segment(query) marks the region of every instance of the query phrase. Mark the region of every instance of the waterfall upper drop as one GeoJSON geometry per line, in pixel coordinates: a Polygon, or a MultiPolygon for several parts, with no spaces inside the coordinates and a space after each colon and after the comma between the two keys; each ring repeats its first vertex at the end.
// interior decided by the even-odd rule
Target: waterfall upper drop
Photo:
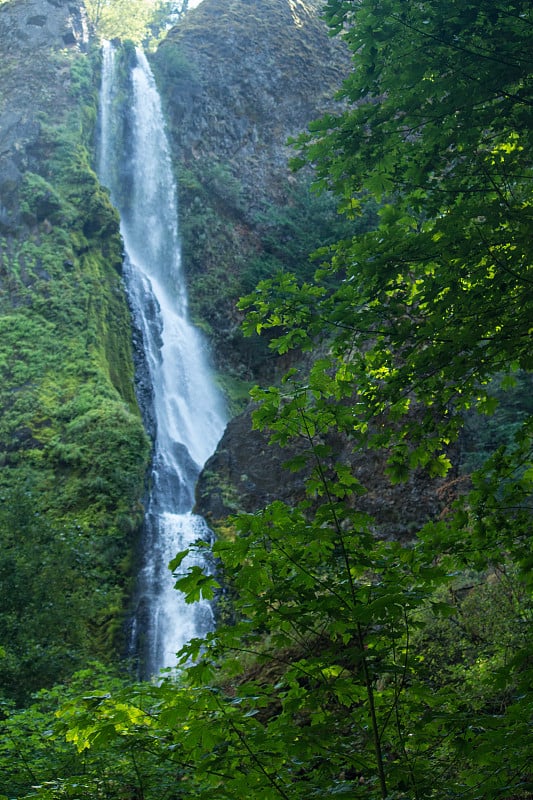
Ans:
{"type": "Polygon", "coordinates": [[[175,665],[175,653],[191,638],[205,633],[213,626],[212,610],[207,602],[186,606],[167,567],[170,559],[197,539],[210,537],[205,521],[191,513],[194,502],[194,489],[201,467],[214,451],[226,424],[225,405],[213,382],[204,340],[188,318],[186,290],[182,273],[178,225],[177,194],[159,95],[146,57],[140,48],[126,78],[128,86],[119,85],[118,52],[110,43],[104,43],[100,107],[100,131],[99,174],[120,214],[125,251],[124,277],[135,323],[141,335],[145,363],[151,385],[154,449],[150,495],[145,521],[143,564],[139,578],[133,642],[145,676],[155,675],[162,667],[175,665]],[[131,101],[124,105],[124,90],[131,101]]]}

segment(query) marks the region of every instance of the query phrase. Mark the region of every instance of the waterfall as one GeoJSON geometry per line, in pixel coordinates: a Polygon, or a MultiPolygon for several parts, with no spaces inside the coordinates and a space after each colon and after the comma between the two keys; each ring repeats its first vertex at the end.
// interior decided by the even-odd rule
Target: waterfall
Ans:
{"type": "MultiPolygon", "coordinates": [[[[133,626],[133,645],[146,678],[176,663],[175,653],[192,637],[204,635],[213,625],[211,605],[204,601],[189,606],[174,588],[175,581],[167,567],[170,559],[197,539],[211,538],[205,520],[192,514],[195,484],[203,464],[214,451],[226,423],[224,403],[213,382],[204,340],[188,318],[186,290],[182,273],[178,223],[177,194],[159,95],[146,57],[139,48],[126,80],[128,101],[124,104],[124,78],[119,78],[118,53],[109,42],[103,47],[98,173],[120,215],[125,252],[124,278],[135,325],[140,333],[151,390],[154,448],[150,490],[143,535],[143,562],[138,581],[136,611],[133,626]]],[[[182,568],[199,562],[184,561],[182,568]]]]}

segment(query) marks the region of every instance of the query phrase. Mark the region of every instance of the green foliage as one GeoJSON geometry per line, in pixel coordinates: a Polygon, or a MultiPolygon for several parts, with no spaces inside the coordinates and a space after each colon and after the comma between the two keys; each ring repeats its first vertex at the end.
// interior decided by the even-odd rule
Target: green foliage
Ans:
{"type": "Polygon", "coordinates": [[[170,26],[177,23],[187,11],[188,4],[187,0],[180,2],[169,2],[169,0],[86,0],[85,5],[89,20],[100,39],[112,39],[117,38],[152,47],[159,41],[170,26]]]}
{"type": "Polygon", "coordinates": [[[263,285],[260,297],[253,296],[241,307],[250,309],[248,330],[282,327],[282,334],[273,346],[285,352],[295,346],[314,347],[317,337],[332,338],[332,369],[340,361],[339,378],[357,388],[362,416],[353,425],[364,434],[369,417],[381,415],[395,423],[371,438],[380,446],[395,447],[390,467],[400,476],[402,469],[434,462],[440,449],[456,435],[463,411],[471,407],[489,411],[485,386],[495,373],[530,368],[531,271],[528,139],[531,134],[530,107],[523,100],[521,85],[530,82],[529,68],[518,57],[530,39],[529,6],[521,14],[500,14],[486,29],[492,3],[472,11],[470,4],[458,4],[457,18],[442,4],[390,4],[389,14],[363,3],[352,26],[350,7],[331,2],[328,16],[338,24],[348,14],[348,39],[360,66],[346,82],[345,95],[353,103],[339,119],[328,117],[314,124],[315,134],[301,141],[302,153],[316,164],[319,179],[337,192],[344,207],[356,213],[359,193],[366,191],[381,201],[379,228],[338,244],[329,263],[317,271],[313,284],[300,286],[286,278],[263,285]],[[416,37],[416,43],[399,65],[395,55],[416,37]],[[418,402],[422,424],[413,425],[411,409],[418,402]],[[494,43],[495,58],[484,55],[488,40],[494,43]],[[387,192],[376,185],[386,179],[387,192]]]}
{"type": "Polygon", "coordinates": [[[80,527],[54,528],[44,514],[39,512],[35,497],[28,491],[18,490],[2,498],[0,509],[0,527],[2,542],[0,557],[0,591],[2,598],[0,613],[0,640],[4,645],[0,660],[0,683],[4,699],[13,697],[19,704],[44,685],[52,685],[79,668],[88,651],[87,643],[88,621],[96,612],[98,598],[90,595],[90,575],[93,569],[88,543],[80,527]]]}
{"type": "Polygon", "coordinates": [[[461,463],[462,472],[470,473],[481,466],[493,452],[513,441],[523,424],[533,414],[532,374],[517,372],[502,378],[498,376],[487,386],[488,401],[493,409],[492,413],[480,415],[475,413],[466,414],[462,443],[464,451],[461,463]]]}
{"type": "Polygon", "coordinates": [[[108,39],[119,38],[131,40],[139,44],[145,39],[149,31],[149,27],[162,4],[159,0],[86,0],[85,4],[89,19],[101,38],[108,39]]]}
{"type": "MultiPolygon", "coordinates": [[[[357,213],[360,193],[368,193],[381,203],[379,227],[338,243],[310,282],[286,275],[264,282],[241,305],[250,311],[246,324],[249,331],[275,330],[272,346],[280,354],[296,349],[315,350],[319,341],[329,353],[306,374],[290,371],[281,387],[255,393],[262,406],[256,416],[258,426],[271,429],[274,441],[284,444],[294,437],[317,438],[313,451],[321,474],[310,479],[309,489],[335,500],[337,483],[331,483],[332,456],[319,441],[329,431],[341,432],[358,449],[379,449],[387,452],[390,479],[401,481],[420,466],[432,476],[445,475],[451,465],[449,444],[457,438],[468,409],[491,415],[496,406],[489,383],[496,375],[507,384],[515,371],[531,369],[531,207],[529,203],[531,112],[522,90],[531,83],[531,69],[519,56],[531,41],[531,8],[519,3],[503,12],[488,3],[456,3],[454,15],[441,3],[348,4],[331,0],[326,10],[330,21],[345,32],[357,64],[344,89],[350,105],[341,118],[323,118],[299,144],[305,157],[315,164],[320,182],[336,192],[346,213],[357,213]]],[[[406,680],[384,718],[389,722],[400,715],[399,740],[387,744],[388,728],[379,719],[385,692],[366,689],[370,729],[374,706],[380,733],[374,766],[379,785],[371,796],[386,797],[391,792],[407,792],[407,796],[433,796],[430,785],[439,774],[438,796],[501,797],[530,788],[521,740],[533,702],[530,690],[520,694],[531,676],[529,647],[531,540],[531,422],[525,410],[506,425],[507,433],[480,457],[471,492],[459,499],[446,519],[427,526],[409,552],[414,571],[420,578],[417,596],[429,590],[435,558],[448,571],[515,570],[516,603],[506,615],[506,634],[488,645],[480,635],[468,637],[474,655],[458,664],[449,657],[428,698],[422,651],[404,667],[406,680]],[[478,758],[476,736],[458,736],[467,726],[480,733],[482,756],[478,758]],[[459,741],[442,749],[443,736],[459,741]],[[460,684],[471,691],[461,698],[460,684]]],[[[406,627],[402,635],[387,629],[380,605],[368,617],[379,627],[378,648],[406,636],[408,628],[421,623],[420,609],[409,623],[411,609],[402,588],[416,589],[411,577],[404,585],[398,567],[380,557],[384,573],[375,568],[376,545],[367,545],[361,558],[352,543],[346,551],[369,570],[373,592],[395,575],[401,592],[382,602],[403,610],[406,627]]],[[[342,531],[352,528],[333,506],[328,519],[339,520],[342,531]]],[[[441,609],[457,621],[466,611],[466,600],[459,615],[445,604],[441,609]]],[[[431,650],[433,625],[428,625],[423,645],[431,650]]],[[[297,603],[299,619],[307,604],[297,603]]]]}
{"type": "Polygon", "coordinates": [[[84,703],[95,708],[108,692],[119,692],[126,682],[99,665],[91,663],[89,667],[75,674],[69,682],[36,694],[31,704],[24,710],[16,710],[7,705],[3,706],[0,724],[0,793],[11,798],[40,797],[57,800],[66,797],[77,797],[83,800],[96,797],[123,798],[124,788],[136,782],[136,751],[118,755],[113,751],[107,756],[106,752],[77,754],[75,745],[59,734],[60,727],[56,716],[60,707],[68,704],[74,698],[84,697],[84,703]]]}
{"type": "Polygon", "coordinates": [[[56,190],[43,178],[28,171],[24,177],[21,192],[21,211],[27,222],[31,223],[37,221],[41,222],[47,218],[51,221],[57,221],[58,213],[61,209],[62,205],[61,200],[56,190]]]}
{"type": "Polygon", "coordinates": [[[371,202],[363,204],[360,217],[355,221],[337,213],[337,202],[331,193],[315,193],[310,186],[308,178],[304,177],[293,186],[287,202],[283,207],[275,206],[257,217],[256,224],[262,248],[256,257],[247,263],[241,279],[241,294],[251,291],[260,281],[273,277],[278,273],[289,272],[303,281],[312,274],[309,254],[315,252],[314,259],[327,258],[329,247],[338,241],[359,232],[375,227],[377,219],[375,205],[371,202]]]}
{"type": "MultiPolygon", "coordinates": [[[[178,780],[181,798],[221,797],[302,798],[344,795],[354,798],[415,797],[505,797],[527,790],[528,751],[532,740],[524,722],[531,708],[524,696],[532,667],[516,656],[530,645],[532,605],[515,570],[500,569],[487,577],[474,572],[459,579],[449,574],[451,560],[441,565],[429,564],[424,542],[408,547],[376,539],[369,530],[369,520],[346,502],[357,483],[348,470],[337,464],[335,478],[316,480],[313,489],[323,491],[323,503],[314,515],[276,503],[260,514],[237,519],[238,538],[216,543],[225,585],[232,588],[238,621],[183,649],[183,671],[178,681],[171,676],[160,685],[98,687],[63,702],[52,737],[59,749],[65,736],[86,759],[84,777],[76,776],[79,796],[90,797],[104,770],[106,777],[119,775],[147,800],[172,796],[172,781],[178,780]],[[129,760],[135,753],[135,771],[129,760]]],[[[194,569],[183,584],[192,600],[207,579],[194,569]]],[[[36,796],[59,798],[73,780],[64,771],[52,794],[45,787],[36,796]]],[[[108,797],[120,797],[119,785],[109,782],[108,797]]]]}

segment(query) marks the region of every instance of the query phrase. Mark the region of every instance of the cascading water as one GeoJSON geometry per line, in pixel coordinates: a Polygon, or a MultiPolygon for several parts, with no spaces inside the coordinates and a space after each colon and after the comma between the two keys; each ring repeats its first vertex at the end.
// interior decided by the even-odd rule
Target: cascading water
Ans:
{"type": "Polygon", "coordinates": [[[100,119],[99,175],[120,214],[125,251],[124,276],[135,323],[142,336],[145,362],[151,384],[154,448],[150,495],[145,521],[144,562],[139,578],[132,645],[140,660],[145,678],[176,662],[175,653],[191,638],[206,633],[213,625],[211,606],[206,602],[188,605],[174,588],[174,581],[168,567],[169,560],[196,540],[210,537],[205,521],[192,513],[195,486],[201,467],[213,452],[226,423],[224,404],[213,383],[204,342],[187,317],[187,296],[181,270],[176,191],[159,95],[145,54],[137,48],[135,62],[130,69],[127,88],[131,96],[131,104],[119,103],[125,87],[119,85],[117,52],[110,43],[104,43],[100,119]],[[123,110],[128,106],[127,121],[123,110]]]}

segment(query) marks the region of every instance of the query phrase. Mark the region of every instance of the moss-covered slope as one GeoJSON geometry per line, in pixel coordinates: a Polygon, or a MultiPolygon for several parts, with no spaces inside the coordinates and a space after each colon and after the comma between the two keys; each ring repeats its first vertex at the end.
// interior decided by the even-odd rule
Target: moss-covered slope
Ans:
{"type": "MultiPolygon", "coordinates": [[[[15,568],[8,558],[15,547],[21,571],[36,546],[33,516],[40,515],[49,540],[60,537],[65,544],[58,561],[66,562],[76,553],[80,563],[72,568],[78,584],[71,598],[78,603],[83,598],[84,614],[63,632],[65,652],[76,655],[62,661],[52,679],[56,680],[83,655],[109,656],[121,646],[122,616],[131,568],[132,538],[142,518],[141,502],[149,448],[134,395],[130,318],[121,279],[122,248],[117,217],[91,166],[97,115],[98,53],[90,53],[81,5],[43,0],[17,0],[0,6],[0,82],[0,198],[0,484],[3,503],[0,534],[4,548],[0,561],[0,589],[15,568]]],[[[20,669],[30,645],[11,637],[6,614],[0,612],[0,643],[4,648],[0,671],[20,669]]],[[[18,585],[21,603],[32,598],[41,579],[36,574],[34,584],[18,585]]],[[[46,602],[52,607],[61,588],[48,578],[48,589],[40,587],[46,602]]],[[[46,614],[35,639],[50,640],[46,614]]]]}

